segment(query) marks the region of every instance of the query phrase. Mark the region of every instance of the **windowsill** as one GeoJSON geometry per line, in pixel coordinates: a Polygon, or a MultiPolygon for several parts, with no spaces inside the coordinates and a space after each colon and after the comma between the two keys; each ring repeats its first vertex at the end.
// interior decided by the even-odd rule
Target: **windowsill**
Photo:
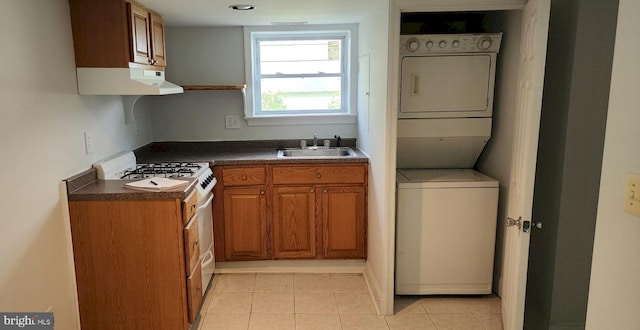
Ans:
{"type": "Polygon", "coordinates": [[[295,125],[328,124],[353,124],[357,123],[357,116],[348,114],[333,115],[320,114],[316,115],[295,115],[291,116],[285,115],[263,116],[255,117],[245,117],[248,126],[258,126],[295,125]]]}

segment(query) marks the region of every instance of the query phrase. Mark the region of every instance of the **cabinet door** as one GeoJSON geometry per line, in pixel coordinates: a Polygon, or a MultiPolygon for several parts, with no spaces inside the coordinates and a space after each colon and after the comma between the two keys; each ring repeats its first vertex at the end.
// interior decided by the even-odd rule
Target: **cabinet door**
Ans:
{"type": "Polygon", "coordinates": [[[274,256],[276,259],[299,258],[314,258],[316,255],[316,241],[315,237],[316,233],[315,208],[315,188],[311,186],[307,187],[277,187],[273,189],[273,246],[274,256]]]}
{"type": "Polygon", "coordinates": [[[264,187],[240,187],[236,188],[225,188],[224,193],[224,212],[225,256],[228,261],[235,260],[255,260],[267,258],[267,220],[265,191],[264,187]]]}
{"type": "Polygon", "coordinates": [[[322,188],[322,217],[324,233],[324,258],[364,258],[365,250],[365,188],[361,186],[359,187],[326,187],[322,188]]]}
{"type": "Polygon", "coordinates": [[[151,51],[152,51],[151,58],[153,61],[153,65],[162,67],[166,67],[165,44],[164,22],[161,17],[153,12],[149,14],[150,19],[151,51]]]}
{"type": "Polygon", "coordinates": [[[147,10],[133,3],[130,3],[130,13],[131,35],[131,50],[132,62],[143,64],[150,64],[151,55],[150,42],[150,37],[149,33],[150,29],[149,18],[149,14],[147,10]]]}

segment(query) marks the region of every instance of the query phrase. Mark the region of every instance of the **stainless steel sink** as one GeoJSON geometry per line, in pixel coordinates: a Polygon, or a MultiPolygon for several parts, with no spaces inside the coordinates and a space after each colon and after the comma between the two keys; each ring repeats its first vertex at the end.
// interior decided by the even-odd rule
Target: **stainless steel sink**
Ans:
{"type": "Polygon", "coordinates": [[[355,157],[356,155],[352,148],[347,147],[335,148],[329,148],[319,147],[317,148],[312,147],[308,148],[294,148],[278,150],[277,158],[332,158],[355,157]]]}

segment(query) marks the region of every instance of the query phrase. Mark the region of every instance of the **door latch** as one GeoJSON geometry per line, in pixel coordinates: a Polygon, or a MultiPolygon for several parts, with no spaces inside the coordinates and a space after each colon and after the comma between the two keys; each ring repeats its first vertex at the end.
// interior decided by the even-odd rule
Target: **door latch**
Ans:
{"type": "Polygon", "coordinates": [[[521,228],[523,232],[528,233],[531,231],[532,226],[538,229],[542,229],[543,228],[543,224],[541,221],[533,222],[529,220],[522,220],[521,216],[517,220],[510,217],[507,217],[506,227],[517,226],[520,230],[521,228]]]}
{"type": "Polygon", "coordinates": [[[531,221],[529,220],[523,220],[520,216],[517,220],[510,217],[507,218],[507,224],[506,222],[507,227],[516,226],[524,232],[529,233],[531,229],[531,221]]]}

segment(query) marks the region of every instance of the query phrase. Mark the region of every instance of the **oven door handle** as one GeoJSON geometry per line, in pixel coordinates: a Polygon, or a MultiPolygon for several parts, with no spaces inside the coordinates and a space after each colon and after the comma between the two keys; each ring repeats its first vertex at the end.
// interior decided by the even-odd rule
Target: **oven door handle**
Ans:
{"type": "Polygon", "coordinates": [[[206,208],[210,205],[213,200],[214,195],[212,194],[210,194],[210,195],[206,202],[197,209],[196,212],[200,212],[202,210],[206,208]]]}
{"type": "Polygon", "coordinates": [[[213,262],[214,261],[214,257],[212,252],[209,250],[208,250],[202,259],[201,265],[203,268],[207,266],[213,262]]]}

